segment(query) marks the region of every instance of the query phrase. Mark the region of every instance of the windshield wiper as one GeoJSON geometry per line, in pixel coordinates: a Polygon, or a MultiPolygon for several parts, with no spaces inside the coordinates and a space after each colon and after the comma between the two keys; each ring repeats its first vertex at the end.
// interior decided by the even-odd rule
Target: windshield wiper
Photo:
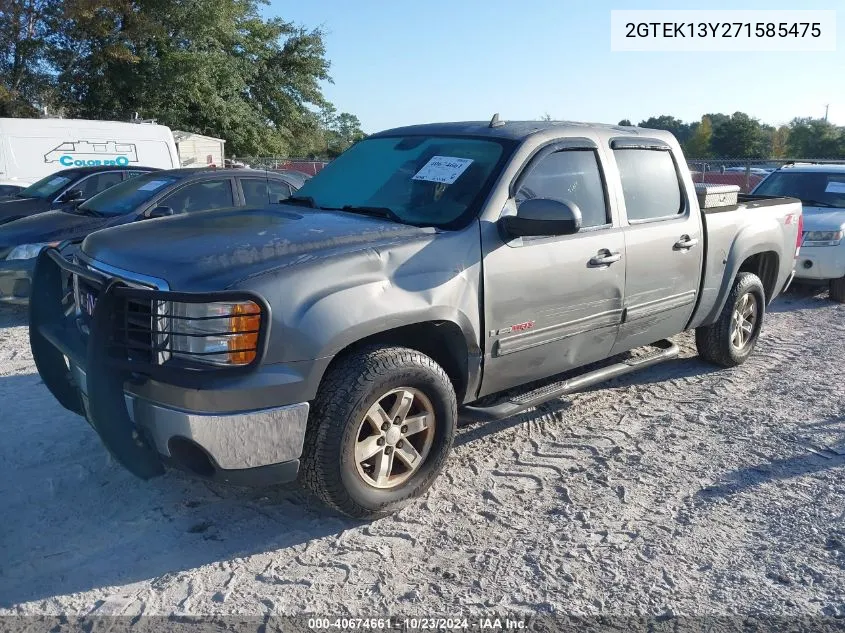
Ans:
{"type": "Polygon", "coordinates": [[[829,208],[841,208],[832,204],[825,202],[815,200],[811,200],[801,199],[803,205],[810,206],[829,208]]]}
{"type": "Polygon", "coordinates": [[[281,201],[281,203],[286,204],[290,204],[299,206],[303,206],[316,209],[318,207],[313,197],[307,196],[291,196],[281,201]]]}
{"type": "Polygon", "coordinates": [[[371,206],[366,206],[344,205],[341,209],[342,211],[392,220],[393,222],[400,223],[404,223],[401,217],[396,214],[393,210],[387,207],[371,206]]]}

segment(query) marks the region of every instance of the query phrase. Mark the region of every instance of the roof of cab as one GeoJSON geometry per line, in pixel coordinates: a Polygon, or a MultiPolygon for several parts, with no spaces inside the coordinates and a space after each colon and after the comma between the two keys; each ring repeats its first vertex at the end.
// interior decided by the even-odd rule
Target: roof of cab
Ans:
{"type": "Polygon", "coordinates": [[[523,140],[534,134],[553,130],[557,131],[563,136],[576,136],[588,130],[603,137],[628,136],[645,136],[663,138],[671,136],[669,132],[638,127],[567,121],[501,121],[493,128],[490,121],[470,121],[465,122],[431,123],[394,128],[371,135],[371,137],[413,135],[435,135],[474,136],[515,140],[523,140]]]}
{"type": "Polygon", "coordinates": [[[845,163],[798,163],[783,165],[778,171],[809,172],[845,173],[845,163]]]}
{"type": "Polygon", "coordinates": [[[152,172],[157,171],[161,171],[159,168],[143,166],[127,165],[122,166],[116,165],[101,165],[97,166],[86,166],[72,167],[57,171],[50,175],[66,173],[71,172],[84,175],[85,174],[116,170],[125,171],[147,171],[152,172]]]}
{"type": "Polygon", "coordinates": [[[200,167],[198,168],[178,168],[158,171],[157,174],[163,176],[175,177],[179,179],[185,179],[194,176],[199,176],[207,174],[217,174],[223,177],[230,177],[233,175],[251,174],[263,177],[272,175],[278,173],[270,170],[243,168],[233,169],[213,167],[200,167]]]}

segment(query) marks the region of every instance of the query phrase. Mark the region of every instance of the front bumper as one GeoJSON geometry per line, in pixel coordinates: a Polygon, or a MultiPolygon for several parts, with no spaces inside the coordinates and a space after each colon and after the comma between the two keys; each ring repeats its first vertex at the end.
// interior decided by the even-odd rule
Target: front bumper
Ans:
{"type": "MultiPolygon", "coordinates": [[[[141,398],[132,392],[131,384],[124,391],[125,404],[130,419],[167,462],[198,474],[233,483],[239,483],[249,479],[248,470],[280,465],[285,462],[294,462],[292,474],[295,478],[302,449],[309,409],[308,402],[272,408],[238,412],[211,413],[179,410],[141,398]],[[198,448],[204,455],[195,453],[198,448]],[[206,458],[210,464],[203,464],[206,458]]],[[[90,414],[86,373],[83,367],[71,361],[70,372],[73,382],[79,390],[86,416],[90,414]]]]}
{"type": "Polygon", "coordinates": [[[158,400],[153,386],[180,375],[172,370],[153,379],[138,373],[117,347],[110,325],[121,286],[113,280],[107,282],[97,302],[87,335],[78,318],[60,299],[67,299],[67,275],[76,274],[103,284],[100,274],[67,261],[51,249],[39,256],[35,271],[30,312],[30,335],[34,359],[44,382],[61,404],[86,418],[113,455],[129,470],[143,479],[163,473],[163,464],[176,466],[199,476],[241,485],[265,485],[292,481],[297,475],[309,410],[307,401],[270,407],[257,405],[255,371],[216,379],[211,371],[200,386],[168,385],[182,393],[191,393],[211,404],[198,411],[158,400]],[[225,384],[225,397],[215,399],[215,384],[225,384]],[[215,411],[214,402],[224,404],[215,411]]]}
{"type": "Polygon", "coordinates": [[[23,305],[28,304],[35,263],[35,258],[23,260],[0,261],[0,302],[23,305]]]}
{"type": "Polygon", "coordinates": [[[801,247],[795,269],[797,279],[824,280],[835,279],[845,276],[845,241],[837,246],[825,246],[801,247]]]}

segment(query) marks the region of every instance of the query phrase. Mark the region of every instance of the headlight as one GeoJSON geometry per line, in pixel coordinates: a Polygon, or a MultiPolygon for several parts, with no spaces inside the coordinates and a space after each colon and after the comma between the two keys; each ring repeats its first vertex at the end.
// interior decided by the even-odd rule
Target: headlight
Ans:
{"type": "Polygon", "coordinates": [[[261,310],[256,303],[249,301],[238,302],[186,303],[174,302],[165,304],[165,309],[158,311],[159,348],[165,348],[171,356],[197,362],[228,366],[244,366],[255,360],[258,350],[258,340],[261,327],[261,310]],[[168,324],[164,329],[162,323],[168,324]]]}
{"type": "Polygon", "coordinates": [[[811,231],[805,232],[802,246],[835,246],[839,244],[843,236],[843,230],[839,230],[837,231],[811,231]]]}
{"type": "Polygon", "coordinates": [[[10,252],[6,258],[7,261],[32,259],[38,256],[39,254],[44,248],[57,246],[60,242],[47,242],[43,243],[36,243],[19,245],[10,252]]]}

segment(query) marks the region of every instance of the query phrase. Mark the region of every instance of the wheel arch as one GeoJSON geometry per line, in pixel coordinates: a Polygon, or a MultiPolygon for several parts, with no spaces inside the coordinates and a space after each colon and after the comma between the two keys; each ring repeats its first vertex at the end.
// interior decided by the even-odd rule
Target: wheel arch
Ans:
{"type": "Polygon", "coordinates": [[[364,348],[374,346],[387,346],[404,347],[418,351],[428,356],[442,367],[452,383],[459,403],[463,402],[475,393],[480,382],[481,362],[481,355],[479,347],[473,344],[459,324],[449,319],[437,319],[406,324],[361,336],[348,343],[336,353],[324,372],[323,377],[340,361],[350,355],[364,348]]]}

